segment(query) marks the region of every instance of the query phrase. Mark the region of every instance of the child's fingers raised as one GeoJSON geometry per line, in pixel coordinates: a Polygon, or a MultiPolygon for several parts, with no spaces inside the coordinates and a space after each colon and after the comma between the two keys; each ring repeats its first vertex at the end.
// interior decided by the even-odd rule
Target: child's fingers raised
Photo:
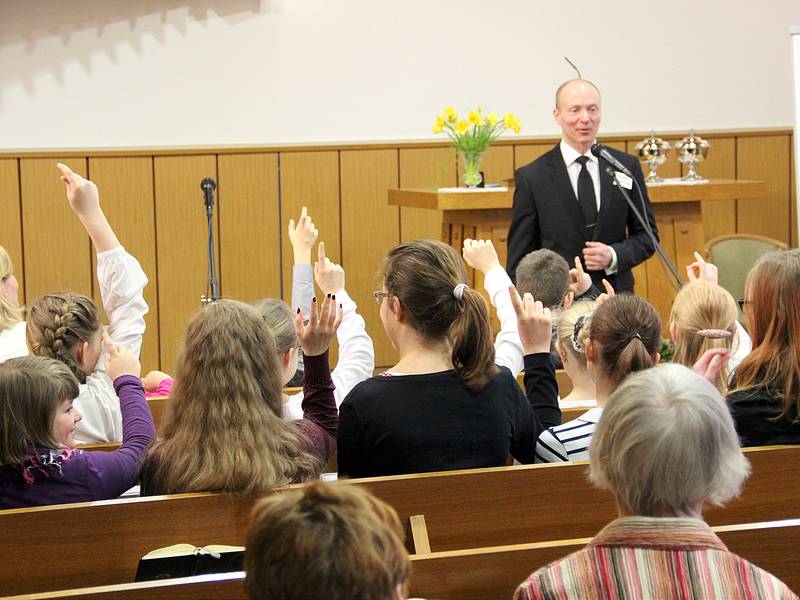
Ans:
{"type": "Polygon", "coordinates": [[[576,256],[574,258],[575,269],[578,274],[582,274],[583,273],[583,269],[580,257],[576,256]]]}
{"type": "Polygon", "coordinates": [[[294,320],[295,332],[299,340],[303,338],[304,330],[304,317],[302,309],[298,308],[295,315],[294,320]]]}
{"type": "Polygon", "coordinates": [[[338,330],[343,318],[343,308],[342,304],[335,304],[336,312],[336,318],[334,324],[334,330],[338,330]]]}
{"type": "Polygon", "coordinates": [[[518,318],[523,312],[523,306],[522,301],[517,290],[515,286],[511,285],[510,284],[509,288],[509,293],[513,307],[518,318]]]}
{"type": "Polygon", "coordinates": [[[326,257],[324,241],[320,241],[318,245],[318,258],[320,265],[324,265],[325,262],[327,257],[326,257]]]}
{"type": "Polygon", "coordinates": [[[315,295],[312,299],[312,303],[310,308],[310,312],[308,322],[308,326],[313,329],[318,328],[319,320],[319,314],[318,312],[319,308],[319,304],[315,295]]]}
{"type": "Polygon", "coordinates": [[[615,296],[615,291],[612,285],[604,278],[603,277],[602,282],[602,283],[609,297],[611,297],[615,296]]]}

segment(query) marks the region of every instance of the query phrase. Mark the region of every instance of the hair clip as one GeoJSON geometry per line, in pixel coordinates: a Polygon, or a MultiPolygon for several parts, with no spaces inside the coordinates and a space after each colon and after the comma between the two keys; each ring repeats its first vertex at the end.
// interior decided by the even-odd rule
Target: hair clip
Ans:
{"type": "Polygon", "coordinates": [[[571,339],[572,345],[575,351],[581,354],[585,354],[585,349],[583,345],[579,340],[578,337],[585,323],[588,319],[588,315],[580,315],[576,321],[571,339]]]}
{"type": "Polygon", "coordinates": [[[465,283],[459,283],[454,287],[453,291],[453,295],[458,301],[462,301],[464,292],[469,286],[465,283]]]}
{"type": "Polygon", "coordinates": [[[713,339],[717,339],[730,338],[733,334],[729,330],[721,329],[702,329],[697,331],[697,335],[707,338],[713,339]]]}

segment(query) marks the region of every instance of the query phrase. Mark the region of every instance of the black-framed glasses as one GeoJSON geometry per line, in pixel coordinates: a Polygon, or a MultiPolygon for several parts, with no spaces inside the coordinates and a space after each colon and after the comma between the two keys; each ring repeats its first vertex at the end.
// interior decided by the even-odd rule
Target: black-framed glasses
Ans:
{"type": "Polygon", "coordinates": [[[392,296],[387,292],[379,290],[374,292],[373,290],[372,295],[376,302],[378,306],[381,306],[383,299],[392,296]]]}
{"type": "Polygon", "coordinates": [[[737,301],[740,309],[740,310],[744,311],[744,305],[749,304],[753,301],[747,300],[745,298],[741,298],[737,301]]]}

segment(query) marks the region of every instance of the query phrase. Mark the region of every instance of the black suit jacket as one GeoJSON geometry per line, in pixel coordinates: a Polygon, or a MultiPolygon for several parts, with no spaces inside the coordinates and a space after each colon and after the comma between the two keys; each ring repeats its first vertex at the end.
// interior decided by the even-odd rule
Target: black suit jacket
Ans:
{"type": "MultiPolygon", "coordinates": [[[[582,213],[570,181],[558,143],[554,148],[533,162],[517,170],[511,224],[508,236],[508,249],[507,266],[510,277],[514,280],[517,265],[526,254],[540,248],[548,248],[560,254],[572,268],[575,255],[582,258],[582,250],[586,241],[598,241],[612,246],[617,255],[618,269],[615,275],[607,276],[604,271],[589,272],[595,285],[602,289],[601,281],[605,276],[617,291],[633,291],[634,281],[631,269],[654,254],[654,245],[610,176],[605,171],[605,163],[600,162],[601,199],[596,226],[592,238],[587,236],[582,213]]],[[[609,148],[610,152],[632,172],[639,184],[644,196],[646,217],[657,239],[658,234],[639,161],[635,157],[609,148]]],[[[629,194],[641,213],[640,202],[634,185],[629,194]]]]}

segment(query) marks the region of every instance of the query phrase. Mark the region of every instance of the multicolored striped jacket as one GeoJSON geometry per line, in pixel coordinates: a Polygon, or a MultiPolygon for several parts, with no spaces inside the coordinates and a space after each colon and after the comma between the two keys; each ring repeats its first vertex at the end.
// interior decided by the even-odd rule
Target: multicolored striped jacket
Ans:
{"type": "Polygon", "coordinates": [[[612,600],[679,599],[738,600],[795,599],[799,598],[787,586],[775,577],[729,551],[707,524],[700,519],[674,518],[624,517],[611,522],[583,549],[538,570],[517,588],[514,600],[576,600],[595,599],[612,600]]]}

